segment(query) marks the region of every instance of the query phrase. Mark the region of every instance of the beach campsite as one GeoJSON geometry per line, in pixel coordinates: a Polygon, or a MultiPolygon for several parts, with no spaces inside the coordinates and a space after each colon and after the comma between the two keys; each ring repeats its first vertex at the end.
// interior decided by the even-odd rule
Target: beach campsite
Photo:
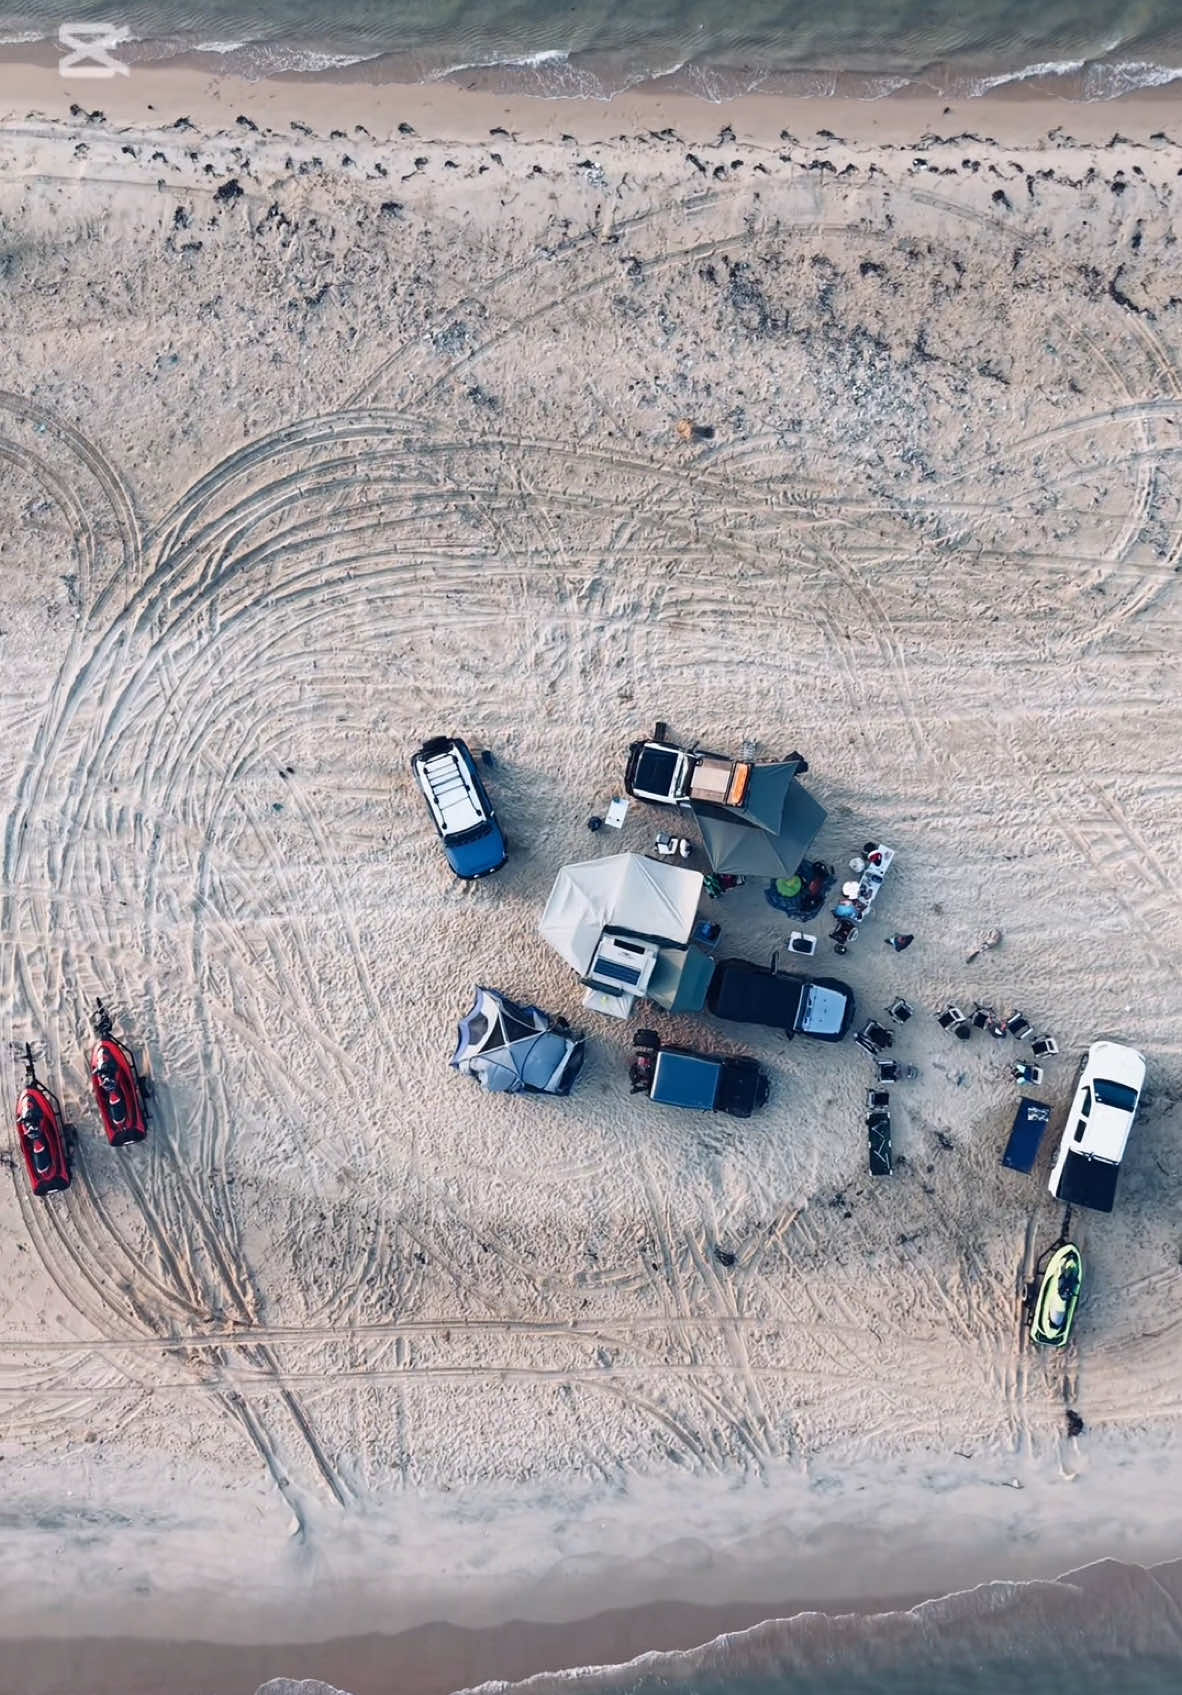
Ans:
{"type": "MultiPolygon", "coordinates": [[[[1157,112],[1059,117],[1035,100],[954,113],[841,102],[721,118],[707,103],[515,110],[497,93],[367,90],[338,136],[340,83],[218,83],[183,69],[64,97],[47,69],[6,96],[3,159],[5,393],[0,394],[4,1029],[14,1116],[0,1173],[3,1628],[49,1690],[78,1676],[49,1644],[84,1640],[98,1695],[104,1638],[234,1649],[252,1673],[331,1669],[310,1645],[443,1626],[555,1625],[649,1604],[870,1611],[990,1580],[1048,1578],[1088,1560],[1174,1556],[1178,1351],[1182,923],[1172,867],[1179,822],[1182,354],[1171,271],[1150,261],[1175,242],[1178,156],[1157,112]],[[1101,1039],[1145,1057],[1110,1213],[1047,1189],[1084,1054],[1101,1039]],[[58,1111],[71,1183],[37,1192],[39,1152],[58,1111]]],[[[575,1663],[550,1646],[480,1661],[449,1634],[434,1659],[407,1646],[405,1695],[575,1663]]],[[[702,1640],[673,1620],[653,1647],[702,1640]]]]}

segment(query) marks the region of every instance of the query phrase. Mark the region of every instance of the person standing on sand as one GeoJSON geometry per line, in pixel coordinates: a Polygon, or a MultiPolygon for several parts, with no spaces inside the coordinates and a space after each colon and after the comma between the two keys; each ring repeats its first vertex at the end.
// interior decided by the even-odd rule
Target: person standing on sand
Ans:
{"type": "Polygon", "coordinates": [[[891,946],[896,952],[903,952],[914,940],[913,934],[892,934],[884,939],[887,946],[891,946]]]}

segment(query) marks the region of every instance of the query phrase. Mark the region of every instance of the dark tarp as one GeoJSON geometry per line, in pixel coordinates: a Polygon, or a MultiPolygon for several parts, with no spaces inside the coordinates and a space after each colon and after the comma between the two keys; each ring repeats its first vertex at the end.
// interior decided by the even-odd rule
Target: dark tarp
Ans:
{"type": "Polygon", "coordinates": [[[744,821],[740,813],[706,803],[695,803],[693,809],[708,858],[715,873],[741,876],[788,877],[795,873],[825,816],[824,810],[801,788],[798,792],[808,804],[793,815],[784,831],[776,836],[744,821]]]}

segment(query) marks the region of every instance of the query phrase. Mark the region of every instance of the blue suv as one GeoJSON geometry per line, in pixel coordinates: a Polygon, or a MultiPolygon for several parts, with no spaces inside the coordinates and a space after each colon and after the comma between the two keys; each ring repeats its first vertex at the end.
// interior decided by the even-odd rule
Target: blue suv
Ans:
{"type": "Polygon", "coordinates": [[[460,879],[477,879],[501,868],[507,859],[507,845],[467,744],[460,738],[436,737],[426,742],[412,758],[411,769],[424,797],[452,870],[460,879]]]}

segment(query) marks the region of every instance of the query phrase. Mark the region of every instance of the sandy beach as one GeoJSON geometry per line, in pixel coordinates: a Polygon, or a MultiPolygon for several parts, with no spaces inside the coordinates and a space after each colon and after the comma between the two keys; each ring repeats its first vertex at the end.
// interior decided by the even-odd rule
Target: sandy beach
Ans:
{"type": "MultiPolygon", "coordinates": [[[[489,86],[220,79],[192,61],[98,84],[12,58],[0,68],[1,582],[4,1038],[42,1043],[44,1073],[80,1132],[73,1188],[33,1200],[11,1131],[0,1180],[0,1629],[10,1640],[0,1691],[229,1691],[281,1673],[320,1676],[369,1695],[400,1632],[401,1695],[681,1646],[791,1610],[893,1607],[995,1579],[1047,1578],[1102,1557],[1147,1564],[1176,1557],[1182,929],[1171,862],[1179,815],[1182,364],[1177,100],[790,101],[756,96],[721,107],[654,88],[607,104],[513,99],[489,86]],[[897,849],[881,912],[835,971],[869,1017],[901,993],[919,1009],[897,1046],[921,1076],[895,1093],[895,1176],[866,1175],[864,1055],[706,1019],[597,1019],[536,925],[558,867],[609,849],[584,826],[620,789],[628,743],[661,718],[682,738],[772,760],[800,747],[829,818],[816,847],[838,865],[869,838],[897,849]],[[1012,1044],[955,1043],[931,1015],[949,1000],[1021,1008],[1060,1043],[1039,1093],[1063,1116],[1081,1049],[1106,1034],[1145,1052],[1149,1079],[1113,1215],[1075,1218],[1089,1282],[1073,1346],[1051,1358],[1021,1343],[1019,1292],[1063,1216],[1045,1189],[1052,1140],[1029,1178],[998,1164],[1016,1101],[1012,1044]],[[446,1064],[477,981],[564,1014],[589,1035],[587,1069],[569,1100],[488,1099],[446,1064]],[[489,782],[512,845],[506,870],[472,887],[451,878],[407,769],[414,748],[441,732],[496,751],[489,782]],[[761,1057],[774,1080],[768,1109],[748,1122],[699,1118],[629,1097],[631,1030],[656,1021],[676,1039],[761,1057]],[[154,1078],[154,1124],[143,1147],[107,1148],[86,1095],[86,1016],[99,993],[154,1078]]],[[[764,961],[791,928],[751,883],[705,904],[730,953],[764,961]]],[[[635,805],[611,849],[648,850],[667,817],[635,805]]]]}

